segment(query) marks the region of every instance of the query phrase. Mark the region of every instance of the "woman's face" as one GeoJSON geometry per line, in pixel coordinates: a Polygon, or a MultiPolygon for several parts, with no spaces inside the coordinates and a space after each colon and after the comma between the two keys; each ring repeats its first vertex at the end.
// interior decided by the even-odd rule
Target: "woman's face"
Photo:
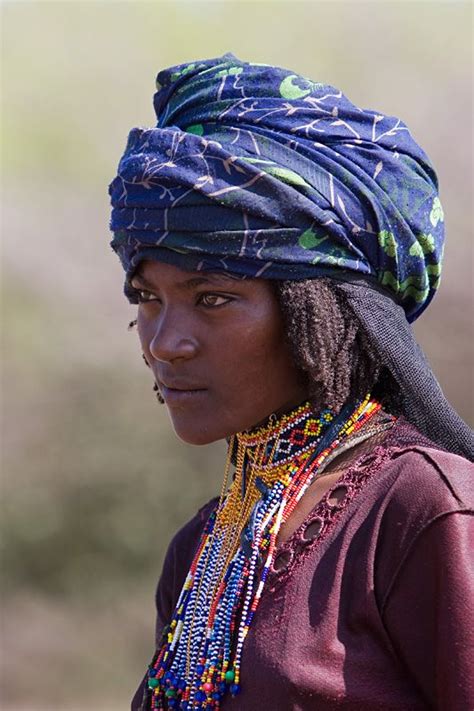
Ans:
{"type": "Polygon", "coordinates": [[[143,351],[166,403],[175,431],[180,438],[191,444],[207,444],[254,426],[273,413],[283,412],[297,405],[305,399],[306,391],[300,375],[293,363],[285,337],[277,298],[269,281],[261,279],[237,279],[225,273],[209,273],[184,271],[174,266],[154,261],[143,261],[132,281],[132,286],[139,291],[138,330],[143,351]]]}

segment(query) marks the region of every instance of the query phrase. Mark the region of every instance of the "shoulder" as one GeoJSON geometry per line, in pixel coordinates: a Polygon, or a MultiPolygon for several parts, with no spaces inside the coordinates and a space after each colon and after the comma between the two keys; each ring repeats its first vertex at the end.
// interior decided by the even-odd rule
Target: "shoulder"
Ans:
{"type": "Polygon", "coordinates": [[[474,506],[473,484],[474,480],[474,465],[466,459],[451,453],[419,445],[394,451],[386,465],[387,471],[393,478],[393,493],[401,504],[406,503],[411,507],[415,505],[422,508],[428,505],[429,509],[438,507],[450,509],[470,508],[474,506]]]}
{"type": "Polygon", "coordinates": [[[390,541],[396,558],[412,546],[420,535],[438,520],[455,513],[471,515],[474,511],[474,466],[468,461],[456,455],[430,447],[417,445],[393,451],[380,476],[385,483],[383,497],[379,501],[380,513],[379,544],[385,544],[390,541]]]}
{"type": "Polygon", "coordinates": [[[175,533],[170,542],[168,550],[168,554],[176,551],[181,559],[186,556],[187,551],[192,559],[194,551],[200,539],[201,534],[210,515],[217,505],[218,497],[214,497],[205,504],[175,533]]]}
{"type": "Polygon", "coordinates": [[[399,508],[402,513],[417,512],[425,520],[450,511],[472,510],[474,506],[474,464],[463,458],[439,448],[405,421],[394,427],[394,431],[385,444],[387,455],[381,476],[381,483],[385,483],[387,503],[399,508]]]}
{"type": "Polygon", "coordinates": [[[212,511],[217,504],[218,498],[213,498],[198,510],[194,516],[178,530],[169,543],[163,564],[161,575],[156,590],[155,598],[158,615],[157,620],[157,642],[160,637],[162,627],[168,623],[196,551],[202,531],[212,511]]]}
{"type": "Polygon", "coordinates": [[[375,556],[377,588],[382,600],[393,586],[393,582],[416,551],[425,550],[428,539],[433,556],[438,552],[444,551],[453,546],[453,541],[463,539],[462,531],[472,523],[474,510],[474,465],[466,459],[438,448],[409,425],[401,423],[403,438],[395,431],[385,444],[385,460],[374,483],[375,496],[371,503],[373,519],[378,521],[375,527],[375,556]]]}

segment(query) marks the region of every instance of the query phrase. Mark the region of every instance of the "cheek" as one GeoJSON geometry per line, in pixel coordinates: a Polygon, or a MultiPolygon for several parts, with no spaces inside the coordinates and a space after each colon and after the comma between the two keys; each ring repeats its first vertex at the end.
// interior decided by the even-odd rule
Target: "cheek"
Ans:
{"type": "Polygon", "coordinates": [[[140,347],[146,358],[148,351],[148,347],[149,339],[146,333],[145,322],[141,311],[139,307],[137,317],[137,329],[140,347]]]}
{"type": "Polygon", "coordinates": [[[278,312],[273,308],[269,308],[256,315],[255,320],[238,339],[242,353],[246,354],[247,371],[257,373],[265,370],[268,377],[283,365],[290,365],[291,361],[281,320],[278,312]]]}
{"type": "MultiPolygon", "coordinates": [[[[254,425],[279,408],[296,390],[297,372],[292,360],[286,340],[279,308],[273,293],[268,290],[260,292],[245,305],[218,321],[201,322],[199,328],[200,350],[194,359],[174,365],[189,374],[198,375],[200,380],[209,386],[208,395],[200,401],[178,408],[169,407],[169,415],[176,433],[181,439],[191,444],[201,445],[221,439],[254,425]]],[[[150,329],[146,319],[139,314],[138,331],[145,358],[149,356],[150,329]]]]}
{"type": "MultiPolygon", "coordinates": [[[[226,386],[229,403],[232,395],[232,405],[235,406],[235,398],[264,402],[275,397],[275,391],[287,383],[291,388],[298,376],[287,344],[282,322],[277,307],[272,304],[269,307],[253,312],[252,317],[233,330],[232,335],[222,341],[222,345],[216,353],[220,365],[216,369],[216,382],[226,386]]],[[[224,386],[220,392],[224,394],[224,386]]]]}
{"type": "Polygon", "coordinates": [[[278,408],[282,394],[291,378],[292,364],[286,352],[283,330],[279,315],[272,306],[268,308],[254,308],[243,313],[228,327],[203,333],[204,348],[201,362],[208,370],[210,387],[208,400],[197,411],[193,408],[169,411],[176,434],[187,443],[200,445],[218,440],[252,426],[278,408]]]}

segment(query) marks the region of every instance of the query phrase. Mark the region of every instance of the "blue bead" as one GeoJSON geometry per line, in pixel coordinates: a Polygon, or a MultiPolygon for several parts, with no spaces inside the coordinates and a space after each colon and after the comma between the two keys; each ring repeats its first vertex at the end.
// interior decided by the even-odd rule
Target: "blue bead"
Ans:
{"type": "Polygon", "coordinates": [[[157,670],[155,669],[150,669],[149,672],[149,676],[151,677],[155,677],[157,673],[157,670]]]}
{"type": "Polygon", "coordinates": [[[180,690],[184,690],[185,689],[187,684],[185,679],[181,679],[178,683],[177,685],[180,690]]]}
{"type": "Polygon", "coordinates": [[[236,684],[232,684],[230,687],[230,691],[232,695],[232,696],[236,696],[240,691],[240,685],[236,684]]]}
{"type": "Polygon", "coordinates": [[[179,703],[180,702],[176,699],[168,699],[167,702],[167,704],[169,708],[177,708],[179,703]]]}
{"type": "Polygon", "coordinates": [[[199,663],[196,667],[196,672],[200,677],[203,673],[205,668],[204,665],[200,664],[199,663]]]}
{"type": "Polygon", "coordinates": [[[195,697],[196,701],[201,702],[205,701],[206,699],[206,693],[203,691],[200,690],[196,692],[195,697]]]}

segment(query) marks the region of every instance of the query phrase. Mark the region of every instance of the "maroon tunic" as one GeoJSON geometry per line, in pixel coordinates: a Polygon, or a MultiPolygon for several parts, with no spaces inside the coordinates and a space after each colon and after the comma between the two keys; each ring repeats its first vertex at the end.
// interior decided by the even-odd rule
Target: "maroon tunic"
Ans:
{"type": "MultiPolygon", "coordinates": [[[[474,710],[474,587],[473,464],[437,448],[401,418],[378,447],[360,457],[325,495],[290,538],[278,546],[275,561],[245,643],[241,671],[241,694],[224,699],[222,711],[331,711],[336,709],[372,711],[415,711],[435,708],[450,711],[474,710]],[[328,498],[340,486],[339,497],[339,503],[331,506],[328,498]]],[[[169,546],[157,592],[157,641],[164,625],[169,622],[204,525],[217,499],[211,500],[176,535],[169,546]]],[[[141,685],[132,703],[132,711],[140,707],[141,685]]]]}

